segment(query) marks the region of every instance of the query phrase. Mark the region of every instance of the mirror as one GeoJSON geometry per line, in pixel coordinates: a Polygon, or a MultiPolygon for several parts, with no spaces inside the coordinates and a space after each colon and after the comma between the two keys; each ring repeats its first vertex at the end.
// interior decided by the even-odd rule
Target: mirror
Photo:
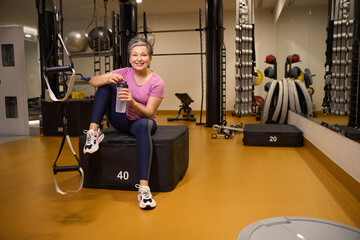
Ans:
{"type": "Polygon", "coordinates": [[[325,93],[324,89],[325,83],[324,77],[325,73],[327,31],[326,30],[328,23],[328,0],[320,0],[316,1],[306,0],[287,0],[276,23],[276,56],[278,63],[278,79],[284,78],[285,72],[285,64],[286,58],[290,55],[296,54],[300,56],[300,62],[294,63],[292,67],[298,66],[302,72],[297,79],[303,80],[303,73],[306,68],[310,70],[312,78],[312,83],[310,91],[314,106],[315,114],[313,120],[317,122],[349,137],[350,135],[335,126],[340,125],[347,126],[349,119],[348,115],[343,116],[331,114],[326,115],[322,113],[322,106],[325,93]]]}

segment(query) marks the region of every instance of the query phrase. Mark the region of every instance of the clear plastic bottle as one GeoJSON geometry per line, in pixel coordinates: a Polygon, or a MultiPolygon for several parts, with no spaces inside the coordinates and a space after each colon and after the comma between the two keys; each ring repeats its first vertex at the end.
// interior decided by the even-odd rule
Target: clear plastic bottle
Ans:
{"type": "Polygon", "coordinates": [[[119,97],[118,96],[118,95],[122,88],[128,88],[127,82],[123,82],[125,81],[122,82],[118,84],[116,84],[117,88],[116,108],[115,111],[119,113],[125,113],[126,111],[126,103],[125,101],[121,101],[119,97]]]}

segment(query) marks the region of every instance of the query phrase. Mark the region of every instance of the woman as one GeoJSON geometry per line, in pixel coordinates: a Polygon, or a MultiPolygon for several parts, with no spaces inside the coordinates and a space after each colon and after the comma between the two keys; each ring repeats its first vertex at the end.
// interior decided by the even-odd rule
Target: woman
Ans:
{"type": "Polygon", "coordinates": [[[152,155],[152,145],[151,136],[156,132],[157,128],[155,114],[164,96],[164,82],[158,75],[150,70],[149,67],[153,55],[152,47],[146,39],[136,37],[131,39],[128,46],[129,60],[132,67],[130,67],[114,70],[113,72],[93,77],[90,81],[91,86],[98,87],[95,98],[89,131],[85,131],[87,138],[83,151],[85,153],[92,153],[98,150],[99,144],[103,139],[104,135],[100,130],[100,125],[105,113],[111,125],[117,130],[122,133],[129,133],[136,137],[140,177],[140,183],[135,185],[139,189],[138,198],[140,208],[146,209],[155,207],[156,203],[151,194],[149,186],[149,177],[152,155]],[[126,113],[119,113],[115,112],[116,98],[120,98],[121,101],[127,101],[126,113]],[[116,93],[116,84],[126,80],[129,89],[122,89],[118,95],[116,93]]]}

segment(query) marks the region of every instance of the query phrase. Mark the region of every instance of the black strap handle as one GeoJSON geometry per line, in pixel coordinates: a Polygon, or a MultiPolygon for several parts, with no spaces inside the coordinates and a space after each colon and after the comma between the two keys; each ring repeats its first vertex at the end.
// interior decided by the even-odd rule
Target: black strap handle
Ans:
{"type": "Polygon", "coordinates": [[[44,67],[44,72],[47,73],[55,73],[59,72],[72,71],[73,67],[72,65],[65,65],[63,66],[58,66],[48,67],[44,67]]]}
{"type": "Polygon", "coordinates": [[[57,166],[55,163],[53,166],[53,170],[54,174],[57,174],[59,172],[66,172],[75,171],[79,171],[80,167],[79,165],[62,166],[57,166]]]}
{"type": "Polygon", "coordinates": [[[59,150],[57,157],[53,165],[53,172],[55,176],[58,172],[62,172],[79,171],[80,173],[80,169],[79,160],[75,153],[73,153],[76,160],[78,164],[77,165],[63,166],[57,166],[57,164],[56,164],[61,154],[65,141],[67,134],[68,136],[67,119],[67,114],[66,107],[68,103],[69,102],[66,102],[62,104],[61,109],[61,115],[63,119],[63,133],[64,133],[59,150]]]}

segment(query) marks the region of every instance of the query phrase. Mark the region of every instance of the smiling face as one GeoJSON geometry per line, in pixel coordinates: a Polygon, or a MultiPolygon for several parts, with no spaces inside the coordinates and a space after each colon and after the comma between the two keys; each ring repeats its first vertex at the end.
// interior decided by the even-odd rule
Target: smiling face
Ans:
{"type": "Polygon", "coordinates": [[[130,63],[134,70],[137,71],[143,71],[147,70],[147,69],[150,64],[152,57],[149,55],[148,50],[146,46],[136,46],[132,48],[130,54],[130,63]]]}

